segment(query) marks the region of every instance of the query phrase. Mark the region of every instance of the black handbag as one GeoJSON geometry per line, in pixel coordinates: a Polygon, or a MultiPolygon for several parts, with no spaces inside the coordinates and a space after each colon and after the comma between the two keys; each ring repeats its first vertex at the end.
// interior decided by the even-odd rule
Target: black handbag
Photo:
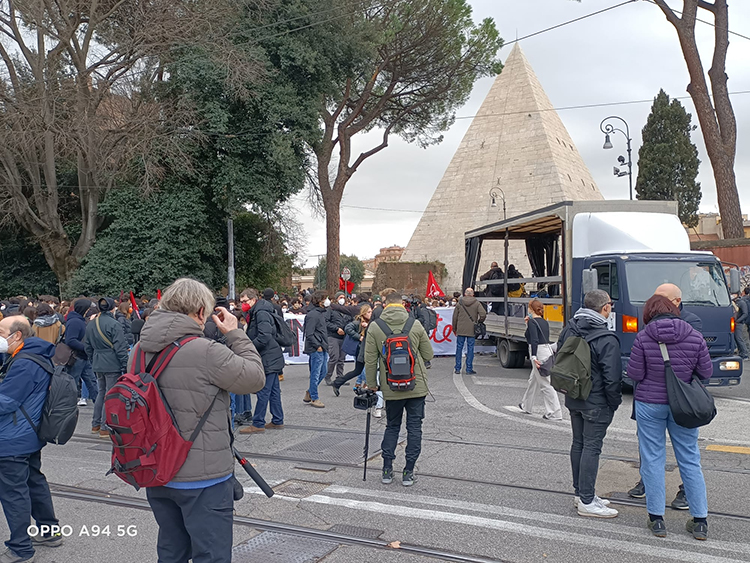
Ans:
{"type": "Polygon", "coordinates": [[[714,399],[694,373],[689,383],[684,382],[676,376],[672,368],[666,345],[663,343],[659,343],[660,348],[665,367],[666,386],[669,404],[672,415],[677,424],[686,428],[695,428],[709,424],[717,414],[714,399]]]}
{"type": "MultiPolygon", "coordinates": [[[[545,377],[549,377],[554,366],[556,354],[553,352],[545,361],[540,363],[538,370],[541,376],[545,377]]],[[[531,316],[528,317],[534,322],[539,332],[540,336],[544,336],[543,335],[541,327],[537,321],[531,316]]],[[[550,342],[546,342],[542,345],[550,346],[550,350],[552,350],[550,342]]]]}
{"type": "Polygon", "coordinates": [[[486,326],[484,321],[475,321],[471,314],[463,303],[459,301],[459,303],[464,310],[471,321],[474,325],[474,335],[475,339],[482,339],[486,334],[486,326]]]}

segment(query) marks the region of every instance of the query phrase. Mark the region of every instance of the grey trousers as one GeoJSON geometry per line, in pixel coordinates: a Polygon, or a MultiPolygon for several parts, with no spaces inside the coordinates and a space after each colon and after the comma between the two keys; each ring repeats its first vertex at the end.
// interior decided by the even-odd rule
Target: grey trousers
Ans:
{"type": "Polygon", "coordinates": [[[343,378],[344,370],[344,363],[346,355],[342,350],[343,339],[336,338],[328,336],[329,350],[329,359],[327,373],[325,379],[330,382],[335,368],[337,378],[343,378]]]}

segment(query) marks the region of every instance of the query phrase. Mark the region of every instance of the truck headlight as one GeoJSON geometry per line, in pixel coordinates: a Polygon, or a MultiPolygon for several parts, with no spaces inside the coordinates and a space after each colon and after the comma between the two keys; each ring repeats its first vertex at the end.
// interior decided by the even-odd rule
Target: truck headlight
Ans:
{"type": "Polygon", "coordinates": [[[740,362],[736,361],[721,361],[718,368],[722,371],[734,371],[740,369],[740,362]]]}

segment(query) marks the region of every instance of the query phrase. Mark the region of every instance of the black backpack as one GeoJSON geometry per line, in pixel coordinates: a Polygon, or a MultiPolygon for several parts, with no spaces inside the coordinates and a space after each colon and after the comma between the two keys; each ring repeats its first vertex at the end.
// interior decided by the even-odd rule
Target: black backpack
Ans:
{"type": "Polygon", "coordinates": [[[287,322],[277,314],[271,314],[275,327],[275,339],[282,348],[290,347],[294,345],[298,342],[298,337],[287,322]]]}
{"type": "Polygon", "coordinates": [[[419,319],[428,334],[437,328],[438,323],[437,318],[437,313],[433,310],[427,307],[422,306],[419,310],[419,319]]]}
{"type": "Polygon", "coordinates": [[[77,384],[74,379],[67,371],[67,365],[53,365],[50,361],[40,355],[27,353],[20,353],[13,359],[27,359],[34,362],[51,375],[46,397],[39,426],[35,425],[22,405],[20,411],[32,427],[41,441],[61,445],[67,443],[74,433],[77,424],[79,412],[77,404],[78,398],[77,384]]]}
{"type": "Polygon", "coordinates": [[[410,343],[409,333],[415,321],[414,317],[409,317],[399,333],[394,333],[383,319],[376,319],[375,322],[384,333],[386,338],[383,345],[382,354],[385,360],[387,382],[391,391],[410,391],[414,389],[416,384],[416,377],[414,373],[414,368],[416,361],[410,343]]]}

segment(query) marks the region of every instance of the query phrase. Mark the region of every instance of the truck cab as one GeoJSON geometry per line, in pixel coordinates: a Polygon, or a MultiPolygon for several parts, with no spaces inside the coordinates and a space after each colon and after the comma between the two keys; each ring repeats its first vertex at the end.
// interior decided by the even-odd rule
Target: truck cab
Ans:
{"type": "MultiPolygon", "coordinates": [[[[709,385],[734,385],[739,383],[742,370],[742,359],[734,355],[735,345],[733,336],[734,324],[734,313],[722,265],[716,257],[709,253],[670,253],[656,254],[632,253],[626,254],[592,256],[574,262],[574,275],[580,267],[580,278],[585,270],[595,271],[597,287],[608,292],[614,304],[611,326],[618,334],[621,344],[625,383],[633,384],[626,377],[629,353],[639,330],[643,328],[643,310],[646,300],[654,294],[654,290],[663,283],[673,283],[682,290],[681,310],[683,318],[704,336],[715,368],[709,385]]],[[[575,310],[580,307],[583,293],[572,304],[575,310]]]]}

